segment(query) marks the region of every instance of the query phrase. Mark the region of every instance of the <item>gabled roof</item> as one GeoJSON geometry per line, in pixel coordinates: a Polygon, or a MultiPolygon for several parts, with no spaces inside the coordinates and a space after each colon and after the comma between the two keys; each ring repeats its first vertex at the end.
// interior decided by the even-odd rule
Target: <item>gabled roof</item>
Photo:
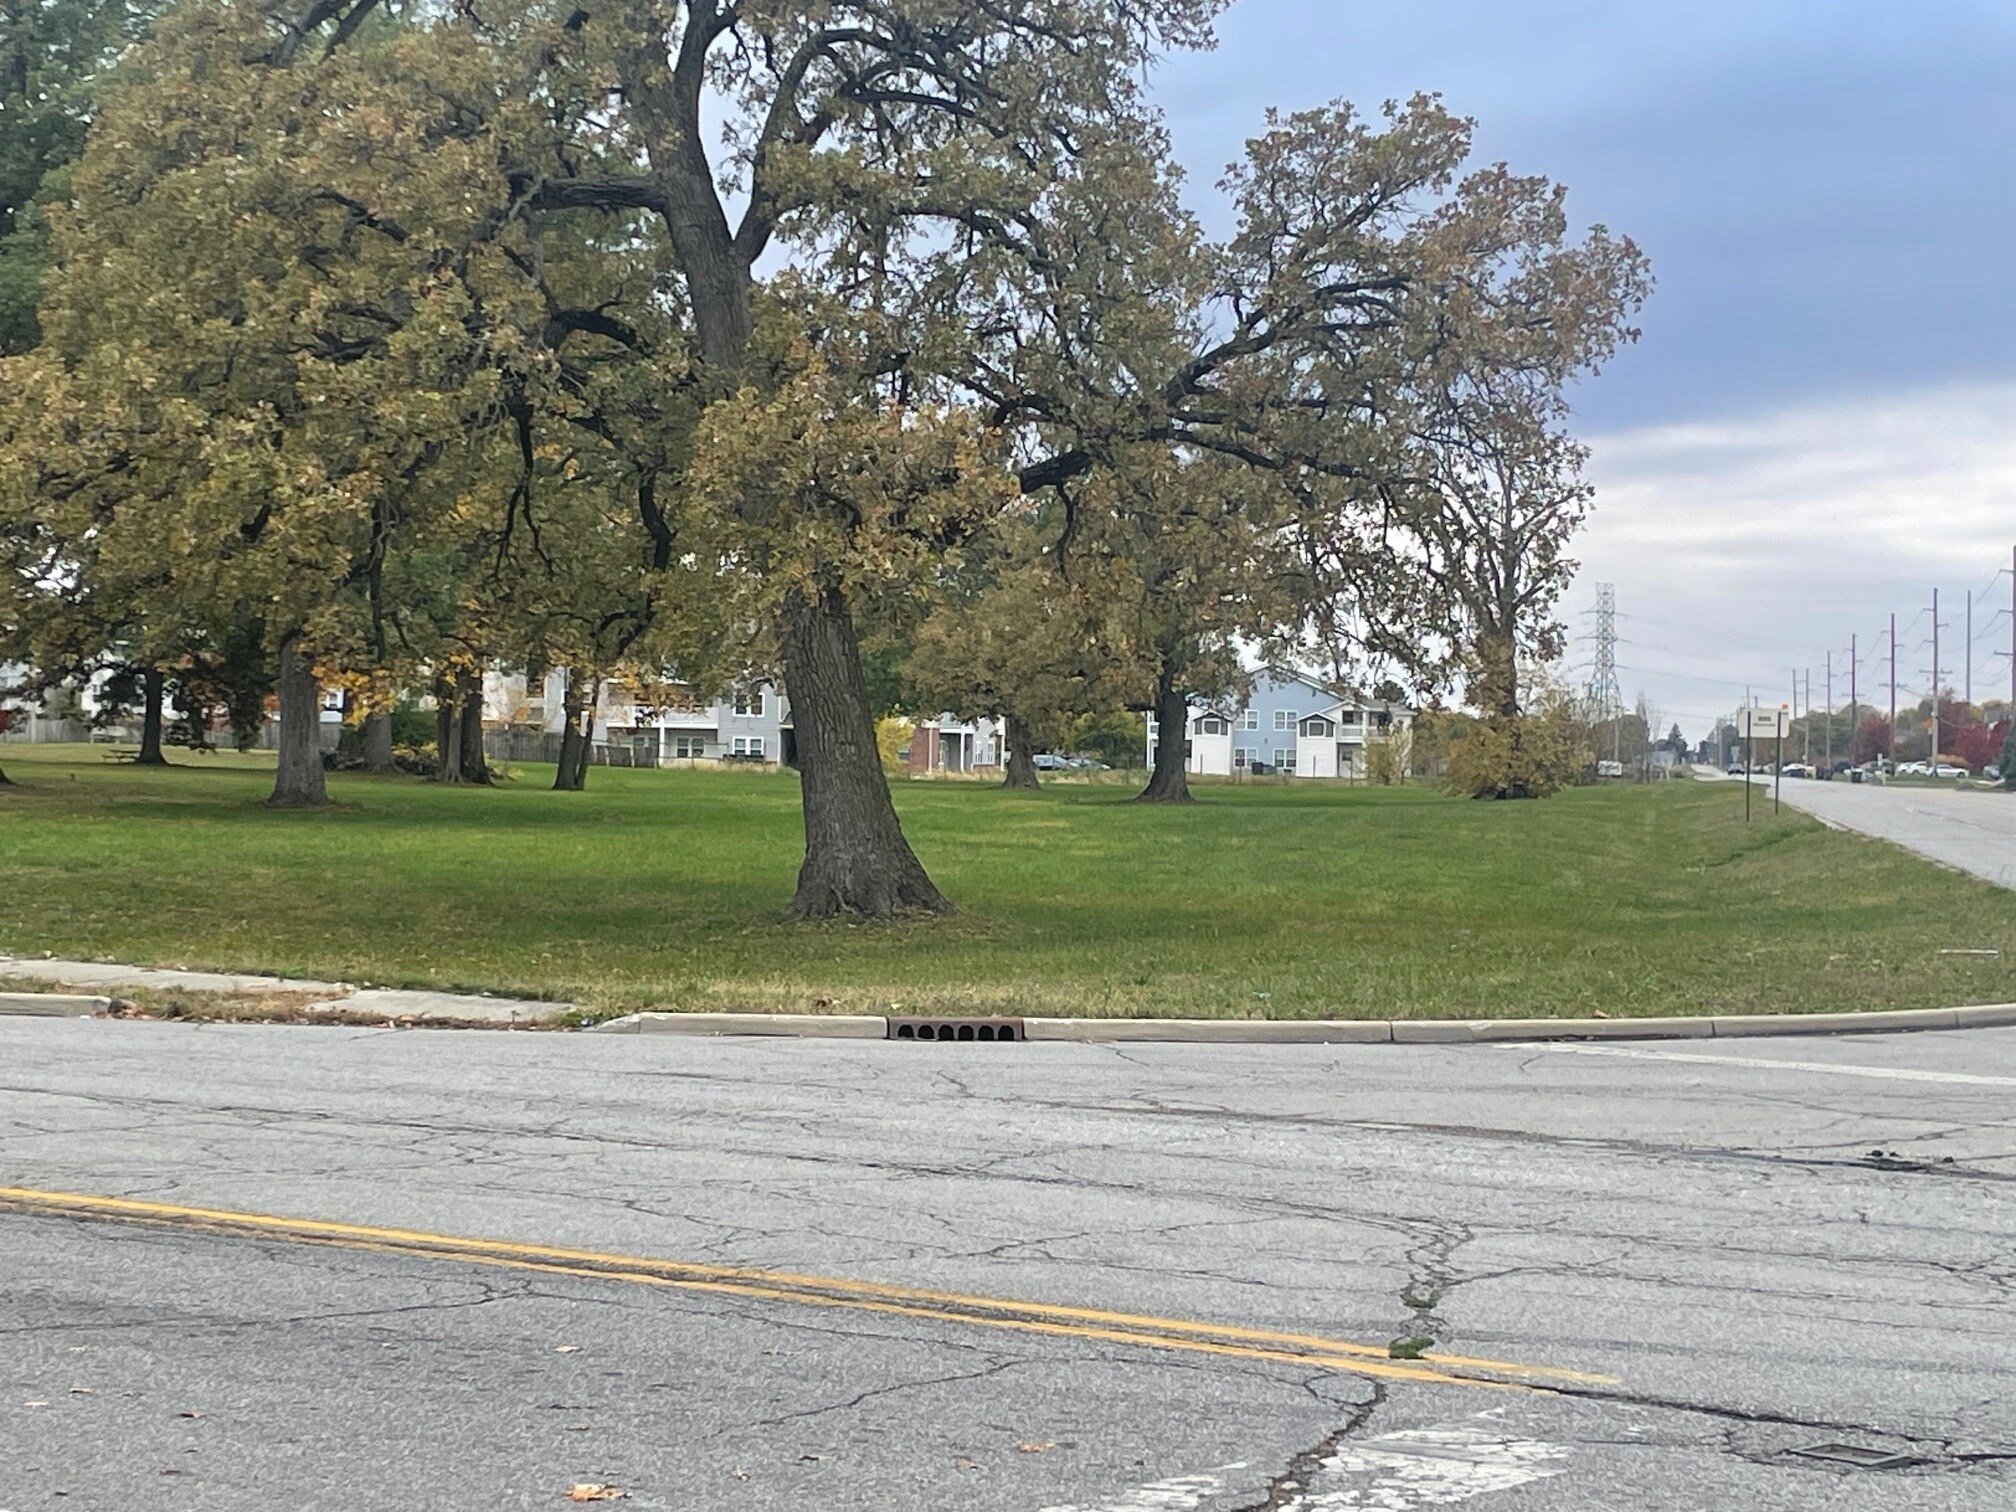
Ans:
{"type": "Polygon", "coordinates": [[[1335,713],[1345,709],[1378,710],[1415,712],[1413,706],[1403,700],[1384,700],[1345,685],[1329,681],[1291,669],[1270,665],[1260,670],[1278,682],[1300,685],[1320,694],[1328,702],[1311,713],[1321,713],[1334,717],[1335,713]]]}

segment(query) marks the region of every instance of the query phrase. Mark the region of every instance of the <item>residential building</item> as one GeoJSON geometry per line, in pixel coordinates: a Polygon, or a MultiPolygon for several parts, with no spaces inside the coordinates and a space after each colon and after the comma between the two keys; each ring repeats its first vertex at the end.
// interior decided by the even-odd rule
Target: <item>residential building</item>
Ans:
{"type": "MultiPolygon", "coordinates": [[[[1186,732],[1187,770],[1193,775],[1282,775],[1306,778],[1363,778],[1367,744],[1394,737],[1410,729],[1415,713],[1407,704],[1376,699],[1304,674],[1268,667],[1256,673],[1246,699],[1191,704],[1186,732]]],[[[1147,759],[1152,766],[1159,736],[1156,720],[1148,720],[1147,759]]]]}
{"type": "MultiPolygon", "coordinates": [[[[659,763],[718,761],[796,764],[795,740],[787,702],[774,682],[759,677],[712,700],[702,700],[686,685],[672,680],[645,688],[604,681],[597,693],[593,737],[598,744],[622,745],[659,763]]],[[[554,670],[536,688],[528,689],[523,674],[490,672],[485,679],[485,719],[488,724],[558,736],[564,729],[565,672],[554,670]]]]}
{"type": "Polygon", "coordinates": [[[908,746],[907,768],[913,774],[940,772],[958,773],[999,767],[1005,758],[1001,722],[990,718],[967,722],[948,714],[917,723],[908,746]]]}

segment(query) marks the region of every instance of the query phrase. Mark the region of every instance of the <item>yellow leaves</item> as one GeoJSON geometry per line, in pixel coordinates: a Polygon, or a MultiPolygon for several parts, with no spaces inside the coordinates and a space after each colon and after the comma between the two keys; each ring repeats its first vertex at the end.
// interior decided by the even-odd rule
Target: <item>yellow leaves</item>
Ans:
{"type": "Polygon", "coordinates": [[[576,1503],[602,1502],[627,1499],[629,1493],[613,1485],[597,1482],[581,1482],[572,1485],[564,1495],[565,1500],[576,1503]]]}

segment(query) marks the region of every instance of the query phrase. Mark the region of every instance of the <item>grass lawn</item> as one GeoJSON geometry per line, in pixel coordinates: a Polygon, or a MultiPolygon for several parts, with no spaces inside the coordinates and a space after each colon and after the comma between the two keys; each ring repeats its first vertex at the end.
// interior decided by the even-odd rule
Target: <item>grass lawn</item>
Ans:
{"type": "Polygon", "coordinates": [[[913,844],[962,914],[950,920],[886,926],[781,923],[801,846],[793,775],[595,770],[585,794],[552,794],[535,766],[498,791],[441,789],[405,778],[332,777],[332,812],[268,813],[269,757],[188,757],[165,773],[109,764],[92,748],[5,746],[0,763],[23,787],[0,789],[0,950],[566,998],[609,1013],[645,1007],[1183,1016],[1565,1016],[1923,1007],[2016,999],[2016,895],[1786,812],[1745,827],[1736,784],[1612,785],[1522,805],[1461,802],[1428,791],[1212,785],[1190,809],[1133,806],[1127,787],[1073,786],[1026,796],[963,783],[899,782],[896,797],[913,844]],[[1999,948],[2000,957],[1938,953],[1999,948]]]}

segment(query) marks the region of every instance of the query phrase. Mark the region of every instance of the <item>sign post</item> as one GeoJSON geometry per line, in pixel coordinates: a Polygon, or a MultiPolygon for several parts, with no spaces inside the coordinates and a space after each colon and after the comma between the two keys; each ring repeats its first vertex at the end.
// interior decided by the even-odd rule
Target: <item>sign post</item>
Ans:
{"type": "Polygon", "coordinates": [[[1785,707],[1781,705],[1779,709],[1745,708],[1738,711],[1737,728],[1745,743],[1744,774],[1746,824],[1751,816],[1751,780],[1755,742],[1761,738],[1775,741],[1776,760],[1775,764],[1774,813],[1778,812],[1778,791],[1782,788],[1783,742],[1787,720],[1785,707]]]}

